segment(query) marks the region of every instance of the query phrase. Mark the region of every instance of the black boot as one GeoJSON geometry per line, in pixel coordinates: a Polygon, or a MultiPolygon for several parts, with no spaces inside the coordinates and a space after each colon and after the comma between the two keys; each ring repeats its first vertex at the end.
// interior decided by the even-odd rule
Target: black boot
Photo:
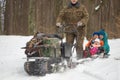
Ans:
{"type": "Polygon", "coordinates": [[[83,51],[79,51],[78,49],[77,54],[77,60],[84,58],[83,57],[83,51]]]}

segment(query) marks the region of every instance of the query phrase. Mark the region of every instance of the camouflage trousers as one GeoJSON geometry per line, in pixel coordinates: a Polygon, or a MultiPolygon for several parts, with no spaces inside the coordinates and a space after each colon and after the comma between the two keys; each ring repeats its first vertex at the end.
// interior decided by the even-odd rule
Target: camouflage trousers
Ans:
{"type": "MultiPolygon", "coordinates": [[[[76,39],[76,47],[77,55],[81,55],[83,54],[83,44],[85,33],[85,27],[78,27],[77,29],[78,33],[66,33],[66,42],[70,44],[73,44],[74,43],[74,39],[76,39]]],[[[66,29],[66,31],[69,31],[71,29],[66,29]]],[[[81,56],[81,57],[82,57],[83,56],[81,56]]]]}

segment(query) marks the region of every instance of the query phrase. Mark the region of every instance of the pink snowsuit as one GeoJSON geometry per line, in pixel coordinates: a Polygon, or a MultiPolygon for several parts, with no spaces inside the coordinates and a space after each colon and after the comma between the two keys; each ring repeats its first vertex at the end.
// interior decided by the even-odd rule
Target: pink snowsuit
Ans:
{"type": "Polygon", "coordinates": [[[94,55],[98,52],[98,48],[96,47],[92,47],[90,50],[90,54],[93,55],[94,55]]]}

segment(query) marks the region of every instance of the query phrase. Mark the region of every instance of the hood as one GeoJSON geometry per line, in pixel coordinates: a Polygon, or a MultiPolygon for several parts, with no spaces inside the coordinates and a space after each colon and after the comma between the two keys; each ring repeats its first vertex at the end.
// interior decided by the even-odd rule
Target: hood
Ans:
{"type": "Polygon", "coordinates": [[[99,35],[103,35],[103,40],[102,38],[103,41],[108,43],[108,36],[106,32],[104,32],[106,31],[102,29],[99,31],[99,35]]]}

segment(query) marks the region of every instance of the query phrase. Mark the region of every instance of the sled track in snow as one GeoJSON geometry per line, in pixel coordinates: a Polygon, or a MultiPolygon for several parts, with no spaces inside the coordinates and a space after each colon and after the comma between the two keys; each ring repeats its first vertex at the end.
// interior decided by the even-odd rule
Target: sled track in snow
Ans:
{"type": "Polygon", "coordinates": [[[85,70],[84,69],[83,73],[89,76],[97,79],[98,80],[107,80],[102,77],[98,75],[85,70]]]}

